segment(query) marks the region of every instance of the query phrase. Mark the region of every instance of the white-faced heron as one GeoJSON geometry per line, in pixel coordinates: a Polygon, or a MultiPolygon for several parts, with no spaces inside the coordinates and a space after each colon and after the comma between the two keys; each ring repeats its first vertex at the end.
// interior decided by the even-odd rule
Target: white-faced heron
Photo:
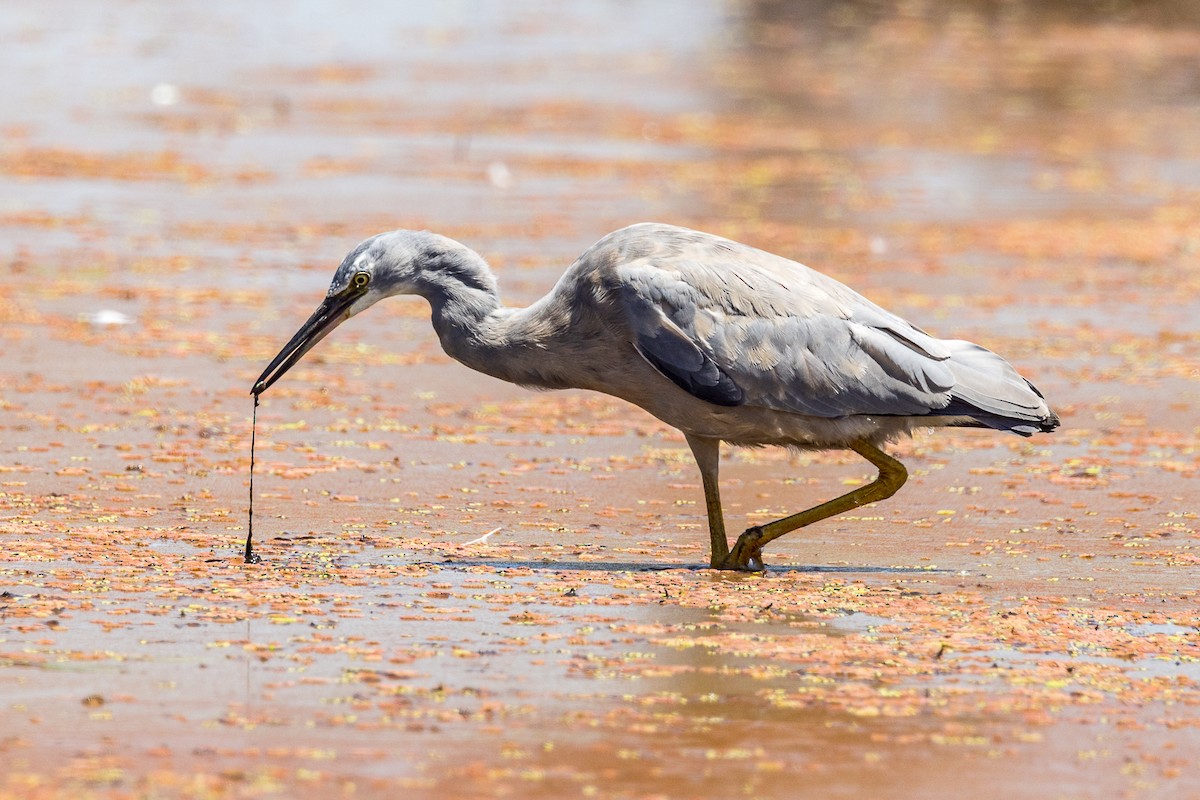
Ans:
{"type": "Polygon", "coordinates": [[[251,392],[260,395],[339,324],[387,296],[406,294],[423,296],[432,306],[432,323],[445,351],[466,366],[507,381],[542,389],[584,388],[623,398],[683,432],[698,464],[705,496],[714,569],[762,570],[762,546],[791,531],[893,494],[907,481],[906,468],[879,447],[919,427],[987,427],[1026,436],[1055,429],[1060,422],[1037,389],[1001,357],[972,342],[935,338],[834,280],[796,262],[717,236],[664,224],[643,223],[608,234],[579,257],[547,295],[526,309],[501,306],[494,275],[480,255],[457,242],[434,233],[398,230],[362,241],[342,262],[321,305],[263,372],[251,392]],[[718,488],[720,442],[748,446],[775,445],[807,450],[849,448],[879,469],[878,479],[813,508],[749,529],[729,549],[718,488]]]}

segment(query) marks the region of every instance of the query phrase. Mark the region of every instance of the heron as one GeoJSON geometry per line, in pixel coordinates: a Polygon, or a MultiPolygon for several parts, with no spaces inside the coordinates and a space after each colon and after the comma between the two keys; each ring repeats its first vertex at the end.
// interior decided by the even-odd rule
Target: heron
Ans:
{"type": "Polygon", "coordinates": [[[336,270],[324,300],[261,374],[251,390],[256,399],[341,323],[392,295],[417,295],[430,303],[432,325],[445,353],[466,366],[496,378],[537,389],[588,389],[626,400],[682,432],[699,468],[711,543],[710,566],[715,569],[762,571],[764,546],[790,532],[894,494],[907,481],[907,470],[882,447],[919,428],[984,427],[1026,436],[1054,430],[1060,423],[1040,392],[1005,359],[972,341],[938,339],[832,278],[792,260],[720,236],[666,224],[640,223],[609,233],[578,257],[548,294],[524,309],[502,305],[495,275],[480,254],[449,238],[427,231],[398,230],[371,236],[353,249],[336,270]],[[778,446],[800,450],[850,449],[879,470],[874,481],[813,507],[745,530],[729,547],[718,482],[721,443],[737,446],[778,446]]]}

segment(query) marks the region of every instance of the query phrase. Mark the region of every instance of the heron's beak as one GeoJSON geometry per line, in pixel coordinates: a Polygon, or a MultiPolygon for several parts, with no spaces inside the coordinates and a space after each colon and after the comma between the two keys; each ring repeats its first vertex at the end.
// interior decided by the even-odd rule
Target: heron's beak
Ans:
{"type": "Polygon", "coordinates": [[[251,394],[258,396],[281,377],[320,341],[350,316],[350,307],[368,291],[366,287],[356,287],[352,284],[341,293],[327,297],[266,368],[252,388],[251,394]]]}

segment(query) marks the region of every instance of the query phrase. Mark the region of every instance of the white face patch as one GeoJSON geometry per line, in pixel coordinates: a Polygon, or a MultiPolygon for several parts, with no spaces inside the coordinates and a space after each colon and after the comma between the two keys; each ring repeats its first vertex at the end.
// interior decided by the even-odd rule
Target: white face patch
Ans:
{"type": "Polygon", "coordinates": [[[365,294],[357,299],[347,310],[346,314],[347,318],[355,316],[368,308],[381,298],[375,291],[368,290],[365,294]]]}

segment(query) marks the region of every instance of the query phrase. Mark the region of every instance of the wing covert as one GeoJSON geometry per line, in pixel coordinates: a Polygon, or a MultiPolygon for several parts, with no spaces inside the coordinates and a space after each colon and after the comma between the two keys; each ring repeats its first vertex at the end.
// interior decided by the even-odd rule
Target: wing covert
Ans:
{"type": "Polygon", "coordinates": [[[860,414],[921,415],[947,407],[955,378],[948,362],[951,352],[944,343],[876,305],[836,281],[795,262],[756,249],[713,237],[677,235],[665,238],[656,231],[657,246],[631,260],[613,264],[611,291],[618,296],[639,352],[664,375],[697,397],[722,405],[746,404],[828,418],[860,414]]]}

